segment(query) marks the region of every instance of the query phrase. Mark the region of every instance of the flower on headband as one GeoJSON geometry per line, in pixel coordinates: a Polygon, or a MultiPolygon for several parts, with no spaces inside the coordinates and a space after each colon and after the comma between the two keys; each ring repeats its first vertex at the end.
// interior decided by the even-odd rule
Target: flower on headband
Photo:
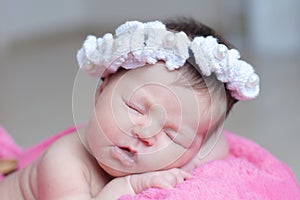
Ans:
{"type": "Polygon", "coordinates": [[[176,69],[184,64],[187,58],[189,57],[188,48],[190,41],[184,32],[175,33],[167,31],[165,25],[157,21],[143,24],[142,22],[132,21],[124,24],[116,29],[116,36],[114,39],[111,34],[106,34],[101,38],[97,38],[94,36],[89,35],[85,41],[82,48],[78,51],[77,58],[79,64],[82,69],[93,76],[105,76],[106,74],[113,73],[121,66],[126,69],[131,69],[143,66],[146,64],[154,64],[160,60],[165,61],[167,68],[170,70],[176,69]]]}
{"type": "Polygon", "coordinates": [[[167,30],[164,24],[158,21],[143,23],[136,21],[130,21],[118,27],[114,38],[111,33],[105,34],[101,39],[94,36],[88,36],[84,43],[82,48],[77,52],[77,59],[81,68],[92,76],[99,77],[104,77],[108,74],[116,72],[121,67],[127,69],[132,69],[143,66],[147,64],[155,64],[160,60],[164,61],[166,66],[169,70],[173,70],[183,66],[189,57],[191,52],[199,69],[203,75],[208,76],[214,73],[219,81],[225,83],[227,88],[233,97],[239,100],[246,100],[255,98],[259,92],[259,77],[254,71],[253,67],[244,61],[240,60],[240,56],[238,51],[234,49],[228,50],[226,46],[217,42],[217,39],[211,36],[205,37],[195,37],[192,42],[184,32],[172,32],[167,30]]]}
{"type": "Polygon", "coordinates": [[[217,39],[211,36],[206,37],[197,37],[192,41],[191,48],[197,65],[200,69],[203,75],[210,76],[212,72],[215,74],[218,80],[226,84],[227,89],[231,91],[231,95],[235,98],[239,100],[246,100],[255,98],[259,92],[259,77],[254,71],[253,67],[249,64],[244,61],[240,60],[240,54],[236,49],[232,49],[228,50],[226,46],[217,42],[217,39]]]}

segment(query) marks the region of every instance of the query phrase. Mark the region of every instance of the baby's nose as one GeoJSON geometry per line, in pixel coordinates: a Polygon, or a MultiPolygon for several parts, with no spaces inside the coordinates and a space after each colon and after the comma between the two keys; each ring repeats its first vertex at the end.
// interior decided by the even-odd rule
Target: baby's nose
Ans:
{"type": "Polygon", "coordinates": [[[143,127],[137,126],[134,127],[132,131],[133,136],[137,138],[141,141],[146,145],[148,146],[152,146],[155,142],[157,139],[159,133],[161,132],[161,128],[154,128],[153,124],[152,126],[143,127]]]}

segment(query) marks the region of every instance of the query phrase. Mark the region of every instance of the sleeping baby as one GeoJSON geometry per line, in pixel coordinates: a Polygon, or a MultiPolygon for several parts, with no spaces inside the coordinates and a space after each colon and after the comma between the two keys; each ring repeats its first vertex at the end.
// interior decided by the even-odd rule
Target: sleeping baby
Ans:
{"type": "Polygon", "coordinates": [[[189,172],[196,167],[213,160],[223,159],[227,156],[228,146],[222,132],[224,121],[235,103],[239,100],[251,100],[259,94],[259,78],[252,66],[240,59],[239,52],[218,35],[210,28],[193,20],[185,19],[183,20],[171,20],[164,23],[157,21],[145,23],[134,21],[127,22],[116,29],[116,35],[106,34],[102,37],[88,36],[76,57],[81,69],[91,75],[103,81],[95,93],[94,110],[88,123],[77,132],[64,136],[51,145],[39,158],[25,168],[6,177],[0,183],[1,200],[12,199],[40,199],[44,200],[75,199],[116,199],[125,194],[135,194],[152,187],[171,189],[176,185],[192,177],[189,172]]]}

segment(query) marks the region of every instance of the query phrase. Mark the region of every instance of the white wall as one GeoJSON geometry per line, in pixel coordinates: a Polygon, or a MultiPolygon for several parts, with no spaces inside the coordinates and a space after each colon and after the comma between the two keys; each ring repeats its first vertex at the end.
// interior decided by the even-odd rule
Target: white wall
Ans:
{"type": "Polygon", "coordinates": [[[49,1],[29,0],[25,1],[11,0],[1,0],[1,17],[0,21],[1,25],[1,33],[4,39],[9,43],[15,41],[42,36],[46,34],[52,34],[58,31],[67,31],[78,27],[95,26],[111,26],[112,23],[120,23],[130,19],[138,19],[143,20],[164,18],[170,16],[178,15],[193,16],[212,23],[216,23],[220,12],[218,10],[220,6],[219,0],[209,1],[190,0],[188,3],[184,1],[176,1],[168,0],[162,1],[158,0],[146,1],[130,0],[132,1],[119,1],[117,0],[103,1],[69,0],[55,0],[49,1]],[[215,13],[210,13],[209,10],[215,10],[215,13]]]}
{"type": "Polygon", "coordinates": [[[300,6],[300,1],[294,0],[263,0],[265,1],[257,0],[251,0],[246,3],[247,9],[247,17],[249,24],[248,32],[249,38],[249,43],[253,49],[257,50],[257,53],[261,53],[270,55],[275,54],[279,55],[286,54],[284,55],[298,54],[300,51],[300,6]]]}
{"type": "Polygon", "coordinates": [[[8,42],[12,42],[15,40],[21,40],[38,37],[42,36],[46,34],[50,35],[58,31],[72,29],[72,28],[82,26],[88,16],[87,4],[82,0],[63,0],[61,1],[57,0],[49,1],[29,0],[25,1],[11,0],[1,0],[1,5],[2,15],[0,19],[5,37],[8,42]]]}

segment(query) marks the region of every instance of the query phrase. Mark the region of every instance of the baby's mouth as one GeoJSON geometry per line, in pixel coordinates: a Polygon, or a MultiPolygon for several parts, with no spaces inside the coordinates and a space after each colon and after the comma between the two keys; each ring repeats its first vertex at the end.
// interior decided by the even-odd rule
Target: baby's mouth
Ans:
{"type": "Polygon", "coordinates": [[[136,155],[137,157],[136,151],[131,149],[127,147],[123,147],[113,146],[111,150],[111,153],[112,157],[118,160],[124,165],[129,167],[134,165],[136,161],[136,155]]]}

